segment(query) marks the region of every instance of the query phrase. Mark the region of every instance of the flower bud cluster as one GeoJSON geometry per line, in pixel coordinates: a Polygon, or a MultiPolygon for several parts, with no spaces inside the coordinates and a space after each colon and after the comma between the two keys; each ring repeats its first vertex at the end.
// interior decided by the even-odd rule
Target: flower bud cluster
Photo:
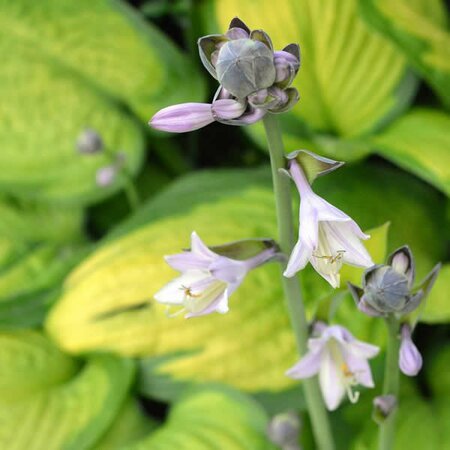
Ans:
{"type": "Polygon", "coordinates": [[[231,21],[229,29],[224,35],[211,35],[200,38],[198,42],[201,60],[212,76],[218,80],[221,85],[214,99],[232,99],[246,105],[245,112],[238,117],[228,118],[217,115],[216,120],[229,124],[235,124],[239,125],[251,123],[259,119],[267,112],[277,113],[286,111],[293,107],[299,98],[298,91],[294,88],[290,87],[300,67],[300,50],[298,44],[291,44],[280,51],[274,51],[270,37],[262,30],[250,30],[240,19],[236,18],[231,21]],[[259,114],[254,113],[259,109],[259,114]]]}
{"type": "Polygon", "coordinates": [[[360,310],[370,316],[383,316],[389,314],[394,314],[401,316],[409,313],[416,309],[429,292],[436,278],[440,268],[438,263],[417,288],[413,288],[415,277],[415,265],[413,256],[408,246],[403,246],[390,255],[385,265],[376,265],[366,270],[363,277],[363,284],[362,288],[349,283],[349,288],[360,310]]]}
{"type": "Polygon", "coordinates": [[[270,37],[262,30],[250,30],[240,19],[236,18],[231,21],[228,31],[224,34],[211,35],[200,38],[198,44],[201,61],[212,76],[219,81],[220,85],[211,103],[187,103],[166,107],[155,114],[149,122],[150,127],[158,130],[179,133],[191,131],[201,128],[215,121],[230,125],[249,125],[260,120],[268,113],[282,113],[292,108],[299,100],[298,91],[291,85],[300,67],[300,47],[296,44],[291,44],[280,51],[274,51],[270,37]]]}

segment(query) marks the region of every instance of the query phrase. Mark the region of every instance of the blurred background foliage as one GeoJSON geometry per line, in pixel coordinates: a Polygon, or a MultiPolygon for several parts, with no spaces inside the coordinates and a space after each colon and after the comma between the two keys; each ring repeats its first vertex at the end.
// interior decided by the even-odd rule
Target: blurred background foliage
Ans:
{"type": "MultiPolygon", "coordinates": [[[[193,229],[210,245],[248,237],[274,237],[276,229],[270,175],[261,125],[238,129],[217,124],[187,135],[167,135],[150,130],[145,123],[159,109],[174,103],[211,100],[216,84],[201,67],[195,42],[199,36],[224,31],[232,17],[239,16],[252,28],[264,28],[278,49],[291,42],[301,43],[302,65],[296,84],[302,101],[281,119],[287,152],[303,147],[346,162],[346,167],[316,182],[318,193],[356,219],[373,236],[367,245],[377,263],[398,246],[409,243],[416,258],[419,279],[439,260],[445,265],[419,319],[416,338],[426,364],[417,379],[403,378],[397,449],[440,449],[450,446],[449,320],[450,124],[450,45],[448,5],[440,0],[159,0],[144,1],[102,0],[0,0],[1,41],[0,111],[0,448],[21,450],[96,449],[272,449],[264,430],[271,414],[289,409],[299,410],[303,420],[301,439],[304,448],[314,449],[298,385],[283,375],[297,358],[276,268],[273,264],[253,272],[231,299],[231,313],[198,319],[166,318],[163,307],[154,303],[151,296],[175,274],[165,264],[162,256],[186,247],[193,229]],[[105,150],[91,155],[77,152],[77,140],[86,127],[97,131],[105,150]],[[120,152],[123,169],[107,186],[99,186],[97,174],[120,152]],[[125,194],[132,178],[142,201],[137,209],[130,208],[125,194]]],[[[384,346],[384,324],[359,314],[344,289],[334,292],[308,268],[301,274],[308,314],[344,324],[359,338],[384,346]]],[[[377,389],[363,392],[358,405],[345,405],[331,415],[341,449],[373,449],[376,425],[370,421],[371,399],[379,392],[383,355],[373,361],[377,389]]],[[[346,268],[342,277],[358,282],[362,271],[346,268]]]]}

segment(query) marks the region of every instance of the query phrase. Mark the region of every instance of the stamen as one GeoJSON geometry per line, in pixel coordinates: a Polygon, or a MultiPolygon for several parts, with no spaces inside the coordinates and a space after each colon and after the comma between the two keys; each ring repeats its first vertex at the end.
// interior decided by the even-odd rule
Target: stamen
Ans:
{"type": "Polygon", "coordinates": [[[360,394],[360,392],[358,391],[353,391],[351,385],[347,385],[346,388],[347,395],[351,403],[355,403],[358,401],[360,394]]]}
{"type": "Polygon", "coordinates": [[[314,257],[317,258],[321,259],[325,259],[327,263],[331,263],[332,264],[336,262],[341,260],[343,258],[343,254],[347,251],[343,250],[338,250],[334,256],[332,255],[318,255],[314,253],[313,254],[314,257]]]}
{"type": "Polygon", "coordinates": [[[189,297],[193,298],[197,298],[201,297],[201,294],[196,294],[192,293],[192,289],[191,287],[187,287],[183,285],[180,286],[182,287],[178,288],[183,291],[186,298],[189,297]]]}

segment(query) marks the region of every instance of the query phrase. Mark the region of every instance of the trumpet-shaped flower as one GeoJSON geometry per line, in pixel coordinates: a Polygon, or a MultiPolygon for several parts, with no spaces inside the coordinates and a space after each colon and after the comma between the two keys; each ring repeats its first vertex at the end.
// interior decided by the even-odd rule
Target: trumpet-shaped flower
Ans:
{"type": "MultiPolygon", "coordinates": [[[[250,270],[272,259],[277,252],[277,246],[271,241],[256,240],[265,247],[255,255],[247,259],[233,259],[215,252],[204,244],[194,231],[191,236],[191,250],[165,257],[167,263],[173,268],[181,272],[180,276],[171,281],[154,295],[155,300],[169,306],[176,306],[180,308],[177,314],[186,311],[185,318],[205,315],[216,311],[223,314],[229,311],[228,298],[236,290],[250,270]]],[[[232,249],[236,248],[241,251],[256,241],[248,240],[221,246],[218,251],[228,254],[233,254],[232,249]]]]}
{"type": "Polygon", "coordinates": [[[296,379],[308,378],[317,374],[319,375],[319,383],[326,406],[330,410],[336,410],[346,394],[351,402],[357,402],[360,393],[354,390],[357,385],[361,385],[370,388],[374,387],[371,371],[367,360],[377,355],[379,351],[378,347],[358,340],[345,328],[339,325],[327,326],[322,324],[316,328],[320,336],[308,339],[308,352],[302,357],[298,363],[285,373],[290,377],[296,379]]]}
{"type": "MultiPolygon", "coordinates": [[[[310,261],[314,269],[335,288],[339,287],[340,283],[339,271],[344,263],[360,267],[369,267],[374,264],[370,256],[360,240],[369,238],[351,218],[343,212],[329,203],[313,192],[305,172],[294,156],[289,162],[289,173],[296,185],[301,196],[299,238],[290,256],[287,267],[284,273],[285,277],[292,277],[310,261]]],[[[329,165],[333,162],[309,153],[310,157],[319,158],[329,165]]]]}

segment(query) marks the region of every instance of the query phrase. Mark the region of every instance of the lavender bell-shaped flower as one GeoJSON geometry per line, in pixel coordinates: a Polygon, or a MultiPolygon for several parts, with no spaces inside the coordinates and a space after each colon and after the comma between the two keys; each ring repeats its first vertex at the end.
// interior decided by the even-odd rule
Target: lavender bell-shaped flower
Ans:
{"type": "Polygon", "coordinates": [[[413,342],[411,336],[411,328],[409,324],[405,323],[401,325],[401,341],[399,355],[399,365],[400,369],[405,375],[410,376],[416,376],[420,370],[423,362],[422,357],[419,351],[413,342]]]}
{"type": "Polygon", "coordinates": [[[295,105],[299,99],[297,89],[290,87],[300,67],[300,50],[298,44],[291,44],[280,51],[274,51],[270,37],[262,30],[250,30],[240,19],[236,18],[231,21],[228,31],[222,35],[211,35],[200,38],[198,44],[201,61],[209,72],[220,84],[211,104],[203,103],[188,103],[170,106],[157,112],[149,122],[150,127],[160,130],[178,133],[196,130],[216,121],[231,125],[248,125],[260,120],[267,113],[279,113],[287,111],[295,105]]]}
{"type": "Polygon", "coordinates": [[[335,288],[339,287],[340,283],[339,271],[344,263],[360,267],[369,267],[373,265],[371,257],[360,240],[371,237],[362,232],[359,226],[346,214],[323,199],[312,191],[311,184],[316,177],[327,173],[340,167],[343,163],[324,158],[307,151],[301,150],[288,155],[288,168],[289,174],[297,186],[301,198],[300,211],[299,239],[290,256],[287,267],[284,273],[285,277],[292,277],[310,261],[314,269],[335,288]]]}
{"type": "Polygon", "coordinates": [[[366,270],[363,276],[363,288],[348,283],[348,287],[356,302],[358,309],[370,316],[384,316],[388,314],[394,314],[400,317],[409,313],[416,309],[426,297],[436,280],[441,265],[437,264],[417,288],[413,287],[415,279],[415,265],[412,253],[408,246],[404,246],[393,252],[388,258],[386,265],[376,265],[366,270]]]}
{"type": "Polygon", "coordinates": [[[336,410],[346,394],[351,402],[357,402],[360,393],[354,390],[357,385],[361,385],[370,388],[374,387],[371,371],[367,360],[377,355],[379,351],[378,347],[358,340],[344,327],[337,325],[328,326],[321,324],[315,327],[315,331],[319,335],[308,340],[308,352],[302,357],[298,363],[285,373],[290,377],[296,379],[308,378],[319,373],[319,383],[326,406],[330,410],[336,410]]]}
{"type": "Polygon", "coordinates": [[[165,257],[167,263],[173,268],[181,272],[180,276],[170,282],[154,295],[155,300],[170,307],[175,306],[180,307],[177,313],[186,312],[186,318],[204,315],[214,312],[224,313],[228,312],[228,298],[240,285],[249,271],[273,259],[278,254],[278,248],[273,241],[256,239],[240,241],[217,247],[208,248],[194,231],[191,236],[191,249],[178,254],[165,257]]]}

